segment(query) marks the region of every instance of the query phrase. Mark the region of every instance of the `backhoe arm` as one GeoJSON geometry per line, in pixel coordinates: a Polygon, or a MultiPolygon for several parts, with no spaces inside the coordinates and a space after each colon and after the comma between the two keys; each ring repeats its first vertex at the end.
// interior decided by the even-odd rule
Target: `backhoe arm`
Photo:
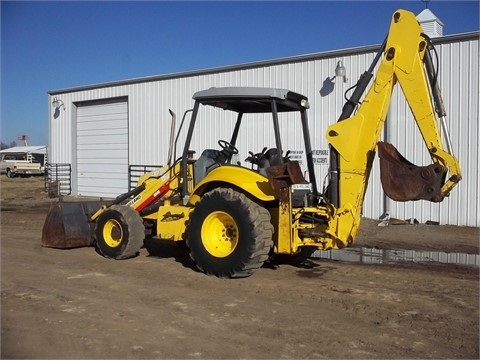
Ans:
{"type": "MultiPolygon", "coordinates": [[[[333,170],[336,180],[333,187],[337,192],[330,197],[336,213],[329,220],[327,232],[333,239],[337,247],[342,247],[351,243],[357,232],[369,176],[377,145],[386,117],[394,86],[398,83],[401,87],[435,166],[433,169],[421,168],[418,174],[422,176],[428,176],[427,171],[433,171],[433,176],[439,178],[437,189],[433,186],[426,191],[434,193],[428,200],[441,201],[461,179],[460,169],[457,158],[444,150],[433,107],[443,107],[437,85],[432,83],[432,75],[425,70],[424,56],[428,58],[431,67],[431,60],[426,54],[428,43],[414,14],[403,10],[399,10],[393,15],[388,37],[383,48],[383,56],[378,67],[374,81],[355,115],[344,119],[330,126],[327,130],[327,138],[338,161],[338,168],[333,170]]],[[[400,200],[416,200],[417,198],[406,198],[400,200]]],[[[401,157],[406,164],[413,166],[401,157]]]]}

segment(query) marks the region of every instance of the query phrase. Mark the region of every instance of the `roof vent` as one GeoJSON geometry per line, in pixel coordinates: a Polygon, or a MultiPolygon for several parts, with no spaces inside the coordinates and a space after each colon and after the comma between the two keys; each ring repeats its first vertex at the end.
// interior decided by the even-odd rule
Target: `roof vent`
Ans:
{"type": "Polygon", "coordinates": [[[432,38],[439,37],[443,36],[443,26],[444,26],[443,22],[434,15],[430,10],[426,8],[417,16],[417,20],[418,20],[425,34],[432,38]]]}

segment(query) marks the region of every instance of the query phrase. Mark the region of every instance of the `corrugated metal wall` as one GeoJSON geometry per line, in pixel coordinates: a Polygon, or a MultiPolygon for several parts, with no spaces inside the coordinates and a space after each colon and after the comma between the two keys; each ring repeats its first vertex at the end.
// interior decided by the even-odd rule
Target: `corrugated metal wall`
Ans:
{"type": "MultiPolygon", "coordinates": [[[[478,38],[467,41],[462,41],[437,45],[440,66],[439,73],[439,80],[447,113],[446,120],[451,138],[454,154],[459,158],[463,179],[454,190],[449,197],[439,204],[422,201],[401,203],[387,200],[387,208],[393,216],[403,219],[415,218],[423,223],[428,220],[437,221],[444,224],[479,226],[480,195],[478,178],[479,168],[479,95],[478,54],[478,38]]],[[[390,142],[396,145],[400,152],[408,159],[417,165],[428,165],[431,161],[423,143],[409,109],[400,92],[396,91],[392,102],[387,131],[387,137],[390,142]]]]}
{"type": "MultiPolygon", "coordinates": [[[[356,82],[359,77],[369,66],[376,52],[375,47],[369,47],[307,56],[209,71],[138,80],[115,84],[101,84],[96,87],[61,90],[49,92],[50,126],[49,155],[51,163],[72,163],[73,134],[77,102],[123,96],[128,97],[129,117],[129,164],[153,165],[166,163],[170,123],[169,108],[177,113],[177,125],[185,111],[193,106],[192,96],[194,92],[214,86],[255,86],[285,88],[301,93],[309,97],[311,108],[308,112],[313,149],[324,150],[328,148],[325,138],[325,129],[339,117],[344,102],[343,93],[356,82]],[[65,102],[66,109],[55,119],[50,105],[54,95],[65,102]],[[342,60],[347,70],[348,81],[344,83],[341,78],[334,78],[334,71],[338,60],[342,60]]],[[[370,218],[377,218],[387,209],[393,217],[405,219],[414,217],[421,222],[429,220],[438,221],[443,224],[479,226],[478,139],[478,37],[470,35],[443,42],[437,46],[440,58],[440,82],[445,99],[453,145],[456,154],[461,160],[464,179],[450,197],[440,204],[431,204],[426,202],[396,203],[386,199],[381,189],[377,158],[370,179],[363,215],[370,218]]],[[[429,163],[423,142],[416,132],[416,126],[400,93],[395,92],[388,118],[386,136],[411,161],[420,165],[429,163]]],[[[250,132],[256,144],[254,149],[241,142],[237,144],[242,162],[247,157],[248,151],[259,152],[269,142],[269,132],[257,127],[250,132]]],[[[198,156],[204,147],[216,147],[216,142],[226,129],[207,127],[194,143],[198,156]]],[[[292,140],[282,144],[285,149],[303,151],[303,140],[299,127],[286,127],[281,131],[288,131],[292,140]]],[[[327,171],[327,165],[316,165],[317,180],[320,190],[327,171]]],[[[220,113],[212,110],[205,113],[214,122],[220,113]]],[[[179,138],[177,156],[181,153],[185,130],[179,138]]]]}

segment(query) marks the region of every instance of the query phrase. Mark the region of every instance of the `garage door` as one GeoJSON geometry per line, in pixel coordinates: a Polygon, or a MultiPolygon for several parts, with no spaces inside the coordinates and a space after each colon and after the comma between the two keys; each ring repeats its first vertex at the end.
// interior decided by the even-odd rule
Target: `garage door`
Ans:
{"type": "Polygon", "coordinates": [[[126,98],[112,100],[77,104],[77,155],[76,165],[77,175],[77,194],[84,196],[92,196],[115,197],[128,190],[128,103],[126,98]]]}

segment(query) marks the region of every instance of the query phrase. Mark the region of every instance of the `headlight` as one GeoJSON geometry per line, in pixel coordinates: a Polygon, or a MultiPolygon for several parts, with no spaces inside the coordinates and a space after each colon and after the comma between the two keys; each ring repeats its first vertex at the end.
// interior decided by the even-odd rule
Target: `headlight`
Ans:
{"type": "Polygon", "coordinates": [[[309,109],[310,105],[308,101],[309,100],[303,99],[300,104],[301,106],[307,109],[309,109]]]}

